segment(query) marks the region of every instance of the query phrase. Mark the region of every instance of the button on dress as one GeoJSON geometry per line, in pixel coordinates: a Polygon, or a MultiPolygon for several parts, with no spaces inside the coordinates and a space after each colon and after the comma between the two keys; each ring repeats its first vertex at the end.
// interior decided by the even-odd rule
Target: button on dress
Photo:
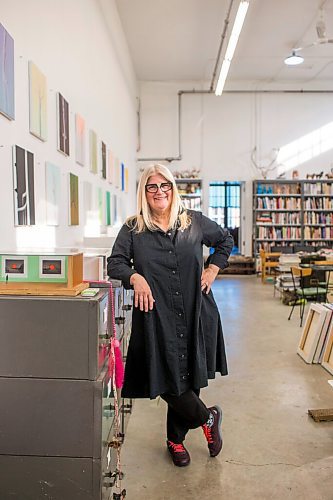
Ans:
{"type": "Polygon", "coordinates": [[[207,294],[201,291],[201,278],[203,267],[203,244],[216,250],[208,259],[208,263],[214,264],[223,269],[228,266],[228,260],[233,244],[233,239],[229,232],[199,212],[187,210],[192,222],[186,230],[175,229],[167,232],[160,230],[137,233],[125,224],[121,228],[114,244],[111,255],[108,259],[108,274],[110,278],[121,279],[125,288],[131,288],[130,281],[131,274],[138,273],[145,277],[150,287],[155,300],[153,310],[146,312],[133,308],[132,329],[126,361],[124,385],[122,391],[122,397],[143,398],[154,398],[163,393],[179,395],[190,388],[199,389],[208,385],[208,379],[215,378],[215,372],[227,376],[227,365],[221,321],[217,307],[211,291],[207,294]]]}

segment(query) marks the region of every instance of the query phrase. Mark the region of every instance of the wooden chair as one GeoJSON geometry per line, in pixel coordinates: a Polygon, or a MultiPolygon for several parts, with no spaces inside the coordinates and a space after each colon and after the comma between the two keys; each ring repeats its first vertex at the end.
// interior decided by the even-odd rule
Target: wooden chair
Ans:
{"type": "Polygon", "coordinates": [[[276,276],[277,269],[279,266],[279,262],[278,260],[281,254],[280,252],[266,252],[262,249],[260,250],[261,264],[261,277],[262,283],[266,283],[267,274],[268,275],[270,275],[273,270],[276,276]]]}
{"type": "Polygon", "coordinates": [[[312,268],[291,267],[291,271],[295,296],[293,300],[292,308],[288,318],[290,320],[296,304],[298,303],[300,306],[300,326],[302,326],[303,319],[305,306],[307,299],[314,299],[318,303],[320,296],[325,303],[327,299],[327,284],[320,282],[315,278],[311,279],[312,272],[312,268]],[[307,280],[310,286],[307,287],[306,278],[311,278],[307,280]]]}

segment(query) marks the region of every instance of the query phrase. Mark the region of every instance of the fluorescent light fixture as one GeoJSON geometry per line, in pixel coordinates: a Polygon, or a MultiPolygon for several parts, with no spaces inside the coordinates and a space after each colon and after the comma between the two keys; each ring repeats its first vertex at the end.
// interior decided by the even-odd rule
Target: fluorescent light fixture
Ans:
{"type": "Polygon", "coordinates": [[[222,94],[227,75],[229,70],[231,61],[233,57],[236,47],[249,5],[249,0],[242,0],[239,5],[232,31],[229,40],[227,48],[222,64],[219,77],[216,88],[215,93],[218,97],[222,94]]]}
{"type": "Polygon", "coordinates": [[[285,57],[284,64],[292,66],[301,64],[304,62],[304,58],[302,56],[298,55],[297,55],[295,51],[292,51],[292,54],[286,58],[285,57]]]}

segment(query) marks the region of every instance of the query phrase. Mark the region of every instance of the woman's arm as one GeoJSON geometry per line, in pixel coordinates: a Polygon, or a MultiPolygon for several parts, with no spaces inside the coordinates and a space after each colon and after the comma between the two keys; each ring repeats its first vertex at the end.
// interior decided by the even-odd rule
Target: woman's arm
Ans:
{"type": "Polygon", "coordinates": [[[203,242],[206,246],[214,248],[214,253],[209,256],[207,260],[208,266],[202,273],[201,284],[202,290],[206,289],[206,293],[209,293],[211,286],[217,275],[220,269],[228,268],[228,258],[231,252],[234,242],[232,237],[228,230],[223,228],[206,216],[202,215],[201,225],[203,237],[203,242]]]}
{"type": "Polygon", "coordinates": [[[155,301],[148,283],[144,277],[138,273],[133,267],[133,260],[134,256],[133,249],[133,233],[127,225],[124,225],[119,232],[114,244],[111,255],[108,259],[107,271],[110,278],[120,279],[122,282],[125,289],[134,288],[134,306],[139,307],[141,311],[147,312],[152,309],[155,301]]]}
{"type": "Polygon", "coordinates": [[[131,288],[130,277],[137,272],[133,267],[133,249],[132,232],[128,226],[125,223],[120,230],[117,236],[110,256],[107,260],[107,273],[110,278],[119,279],[123,282],[124,287],[127,289],[131,288]]]}

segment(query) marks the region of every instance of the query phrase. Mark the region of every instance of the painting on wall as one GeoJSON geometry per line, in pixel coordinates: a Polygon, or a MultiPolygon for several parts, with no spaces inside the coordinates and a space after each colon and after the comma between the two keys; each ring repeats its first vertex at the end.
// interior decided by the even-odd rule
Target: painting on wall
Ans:
{"type": "Polygon", "coordinates": [[[112,225],[111,210],[111,193],[108,191],[106,191],[106,225],[108,226],[112,225]]]}
{"type": "Polygon", "coordinates": [[[14,86],[14,41],[1,23],[0,25],[0,112],[9,119],[14,120],[15,118],[14,86]]]}
{"type": "Polygon", "coordinates": [[[116,224],[118,220],[117,203],[117,195],[114,194],[113,197],[113,201],[112,205],[113,211],[113,223],[116,224]]]}
{"type": "Polygon", "coordinates": [[[85,120],[78,114],[76,114],[75,119],[75,132],[76,142],[75,140],[76,148],[76,162],[82,166],[86,165],[85,164],[85,120]]]}
{"type": "Polygon", "coordinates": [[[114,171],[115,187],[118,188],[119,188],[120,184],[120,163],[118,158],[116,157],[114,161],[114,171]]]}
{"type": "Polygon", "coordinates": [[[122,223],[125,221],[126,217],[126,206],[124,202],[124,200],[120,195],[117,200],[118,205],[117,209],[118,221],[120,221],[122,223]]]}
{"type": "Polygon", "coordinates": [[[16,145],[13,148],[13,166],[14,200],[14,217],[15,225],[20,226],[35,225],[35,203],[34,180],[34,154],[16,145]]]}
{"type": "Polygon", "coordinates": [[[79,199],[78,180],[78,176],[74,174],[70,173],[69,175],[70,205],[70,220],[69,224],[72,225],[79,225],[79,199]]]}
{"type": "Polygon", "coordinates": [[[125,168],[124,163],[121,163],[121,190],[124,191],[125,191],[125,168]]]}
{"type": "Polygon", "coordinates": [[[92,189],[92,185],[90,182],[84,181],[83,184],[83,198],[84,208],[85,224],[88,225],[92,223],[93,219],[93,202],[92,189]]]}
{"type": "Polygon", "coordinates": [[[97,134],[92,130],[91,129],[89,134],[90,150],[90,171],[95,174],[97,174],[98,165],[97,150],[97,134]]]}
{"type": "Polygon", "coordinates": [[[69,104],[61,94],[57,92],[57,107],[58,129],[58,150],[68,156],[69,156],[70,152],[69,145],[69,104]]]}
{"type": "Polygon", "coordinates": [[[98,212],[98,216],[99,224],[103,226],[104,220],[103,214],[104,216],[103,207],[103,195],[102,188],[98,187],[97,188],[97,198],[98,212]]]}
{"type": "Polygon", "coordinates": [[[29,129],[31,134],[43,141],[47,141],[47,81],[45,76],[31,60],[29,63],[29,129]]]}
{"type": "Polygon", "coordinates": [[[106,145],[102,140],[101,144],[102,150],[102,178],[105,179],[106,179],[106,145]]]}
{"type": "Polygon", "coordinates": [[[110,149],[108,156],[108,166],[107,179],[110,184],[114,183],[113,182],[114,164],[114,159],[112,151],[110,149]]]}
{"type": "Polygon", "coordinates": [[[59,225],[59,218],[61,202],[61,176],[59,167],[48,162],[46,162],[45,171],[45,178],[46,200],[46,224],[49,225],[55,226],[59,225]]]}
{"type": "Polygon", "coordinates": [[[128,193],[129,183],[129,171],[127,167],[125,167],[125,192],[128,193]]]}

